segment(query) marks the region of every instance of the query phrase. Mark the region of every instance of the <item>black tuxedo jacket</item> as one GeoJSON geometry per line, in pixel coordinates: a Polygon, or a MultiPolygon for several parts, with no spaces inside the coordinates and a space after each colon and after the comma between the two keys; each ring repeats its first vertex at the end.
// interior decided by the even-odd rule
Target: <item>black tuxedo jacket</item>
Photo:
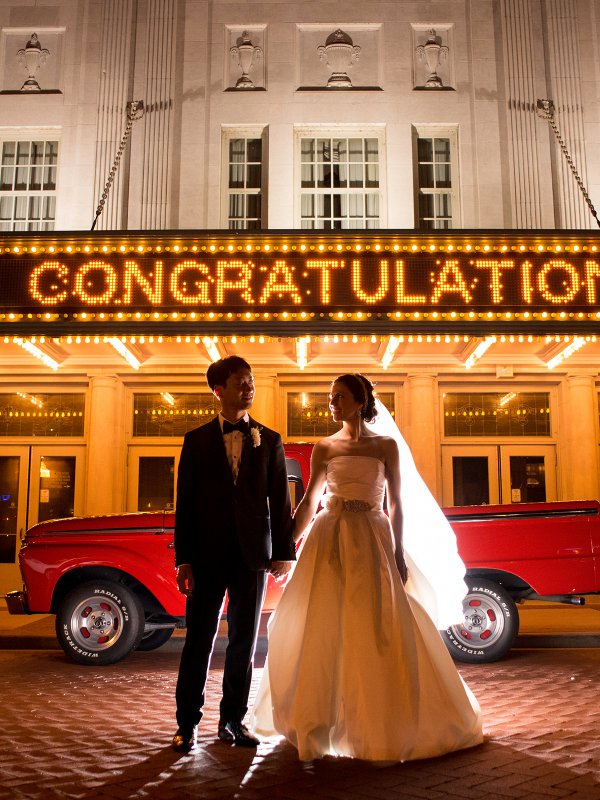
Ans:
{"type": "Polygon", "coordinates": [[[236,483],[227,458],[219,417],[210,422],[185,434],[178,471],[175,525],[175,553],[176,565],[188,563],[195,567],[206,567],[216,560],[226,560],[231,557],[231,537],[236,536],[246,565],[251,570],[267,569],[271,560],[295,560],[295,552],[288,481],[281,435],[250,419],[250,426],[259,428],[261,443],[255,448],[249,435],[245,439],[236,483]]]}

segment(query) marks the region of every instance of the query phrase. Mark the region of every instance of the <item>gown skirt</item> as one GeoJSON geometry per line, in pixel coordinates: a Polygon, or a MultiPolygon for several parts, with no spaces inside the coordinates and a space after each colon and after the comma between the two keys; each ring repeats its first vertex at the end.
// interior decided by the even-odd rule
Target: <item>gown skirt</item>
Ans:
{"type": "Polygon", "coordinates": [[[281,599],[269,622],[269,651],[249,725],[263,736],[283,735],[297,750],[303,762],[327,755],[388,762],[427,758],[476,745],[482,742],[482,724],[479,704],[460,676],[435,625],[418,600],[410,594],[410,580],[405,589],[396,566],[390,522],[382,509],[385,483],[383,462],[371,457],[339,456],[329,461],[324,509],[317,514],[281,599]]]}

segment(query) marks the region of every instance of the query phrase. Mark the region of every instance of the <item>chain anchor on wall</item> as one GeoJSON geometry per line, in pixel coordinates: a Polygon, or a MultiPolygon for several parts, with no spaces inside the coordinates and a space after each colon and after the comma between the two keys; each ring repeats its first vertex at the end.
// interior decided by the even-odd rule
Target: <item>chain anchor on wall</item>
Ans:
{"type": "Polygon", "coordinates": [[[537,99],[536,110],[539,117],[549,122],[551,128],[573,175],[593,216],[600,228],[600,220],[586,189],[577,171],[577,169],[570,155],[554,119],[555,109],[553,101],[548,99],[537,99]]]}
{"type": "Polygon", "coordinates": [[[117,172],[121,158],[125,150],[134,122],[142,118],[144,111],[144,104],[142,100],[130,101],[126,104],[127,123],[117,152],[100,200],[96,210],[95,217],[92,224],[91,229],[93,231],[105,205],[111,187],[117,172]]]}

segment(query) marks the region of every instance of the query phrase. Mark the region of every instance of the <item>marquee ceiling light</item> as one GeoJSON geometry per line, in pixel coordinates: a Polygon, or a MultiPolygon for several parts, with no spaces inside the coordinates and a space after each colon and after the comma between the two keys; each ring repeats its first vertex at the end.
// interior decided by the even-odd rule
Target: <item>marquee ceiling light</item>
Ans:
{"type": "Polygon", "coordinates": [[[27,339],[23,339],[19,337],[14,337],[13,342],[18,345],[45,364],[45,365],[54,370],[58,370],[59,366],[59,363],[45,353],[39,348],[27,339]]]}
{"type": "Polygon", "coordinates": [[[117,337],[108,337],[106,340],[127,362],[133,369],[138,370],[142,364],[138,359],[124,343],[117,337]]]}
{"type": "Polygon", "coordinates": [[[571,342],[548,361],[546,365],[549,370],[553,369],[583,347],[587,342],[586,338],[575,336],[571,342]]]}
{"type": "Polygon", "coordinates": [[[496,341],[496,336],[488,336],[479,342],[472,354],[468,357],[464,363],[465,369],[471,369],[477,362],[496,341]]]}
{"type": "Polygon", "coordinates": [[[207,351],[210,358],[213,363],[221,359],[221,355],[212,337],[204,336],[202,342],[207,351]]]}
{"type": "Polygon", "coordinates": [[[309,346],[312,339],[308,336],[301,337],[298,337],[295,342],[296,356],[296,361],[299,369],[303,370],[307,365],[309,357],[309,346]]]}
{"type": "Polygon", "coordinates": [[[401,341],[401,338],[394,336],[390,336],[381,360],[381,365],[384,369],[388,368],[394,357],[396,351],[401,341]]]}

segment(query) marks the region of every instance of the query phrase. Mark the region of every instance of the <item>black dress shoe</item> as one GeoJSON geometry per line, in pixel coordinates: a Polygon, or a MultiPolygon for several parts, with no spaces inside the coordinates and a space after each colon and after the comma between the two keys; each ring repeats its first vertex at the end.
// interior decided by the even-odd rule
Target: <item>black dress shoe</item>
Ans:
{"type": "Polygon", "coordinates": [[[178,728],[172,740],[172,748],[177,752],[189,752],[193,747],[195,743],[195,735],[196,729],[195,726],[191,728],[178,728]]]}
{"type": "Polygon", "coordinates": [[[218,735],[219,740],[229,744],[234,744],[237,746],[252,748],[256,748],[260,743],[258,739],[250,733],[245,725],[239,722],[219,722],[218,735]]]}

